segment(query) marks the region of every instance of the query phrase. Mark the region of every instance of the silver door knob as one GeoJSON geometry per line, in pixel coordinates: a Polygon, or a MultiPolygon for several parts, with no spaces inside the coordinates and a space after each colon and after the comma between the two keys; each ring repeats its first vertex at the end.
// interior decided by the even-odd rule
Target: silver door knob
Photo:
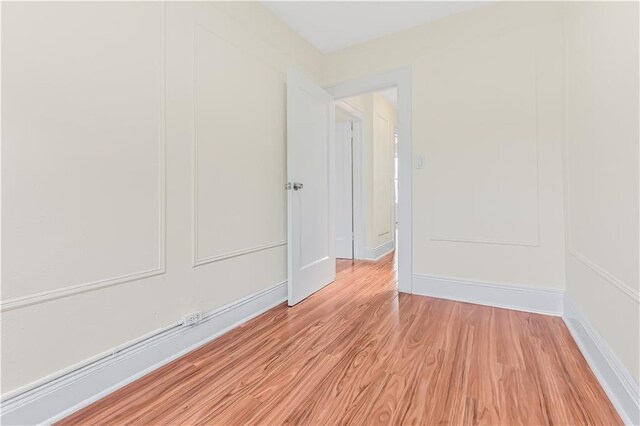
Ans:
{"type": "Polygon", "coordinates": [[[293,185],[293,189],[296,191],[300,189],[303,189],[303,184],[298,182],[294,182],[293,185]]]}

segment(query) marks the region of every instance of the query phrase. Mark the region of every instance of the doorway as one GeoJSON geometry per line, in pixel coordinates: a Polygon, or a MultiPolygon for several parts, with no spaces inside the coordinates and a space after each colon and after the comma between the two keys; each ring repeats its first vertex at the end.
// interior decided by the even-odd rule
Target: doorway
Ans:
{"type": "MultiPolygon", "coordinates": [[[[357,174],[358,158],[367,158],[367,165],[380,164],[390,165],[380,153],[392,154],[393,144],[386,144],[387,149],[357,151],[357,138],[352,138],[352,215],[351,228],[354,235],[351,257],[357,257],[364,238],[357,238],[365,222],[369,224],[366,229],[367,241],[380,242],[376,237],[387,239],[382,245],[363,249],[373,251],[370,255],[374,259],[395,248],[397,256],[397,287],[399,292],[412,293],[412,210],[411,95],[411,69],[401,69],[346,81],[325,89],[295,70],[287,69],[287,179],[287,234],[288,304],[293,306],[332,282],[336,277],[335,188],[335,104],[337,100],[397,87],[398,165],[398,243],[395,247],[395,217],[393,204],[379,211],[377,218],[358,221],[358,206],[381,200],[389,201],[393,199],[393,169],[389,167],[387,174],[376,174],[378,181],[370,184],[385,190],[367,191],[362,182],[358,185],[358,176],[374,179],[363,166],[357,174]],[[364,199],[358,201],[358,191],[364,199]]],[[[378,120],[375,126],[362,126],[362,139],[366,131],[373,132],[373,128],[385,129],[387,135],[392,127],[388,120],[378,120]]]]}
{"type": "Polygon", "coordinates": [[[396,249],[396,185],[397,181],[396,168],[396,143],[397,103],[396,88],[392,87],[381,91],[376,91],[336,100],[335,148],[336,236],[336,258],[376,261],[396,249]]]}
{"type": "MultiPolygon", "coordinates": [[[[412,127],[412,80],[410,68],[403,68],[383,72],[378,74],[359,77],[332,85],[326,89],[336,99],[342,99],[367,93],[396,87],[397,91],[397,168],[398,172],[397,181],[398,212],[392,216],[397,217],[397,242],[396,246],[398,291],[406,293],[412,293],[413,263],[412,214],[412,127]]],[[[355,230],[357,234],[358,229],[356,225],[355,230]]]]}

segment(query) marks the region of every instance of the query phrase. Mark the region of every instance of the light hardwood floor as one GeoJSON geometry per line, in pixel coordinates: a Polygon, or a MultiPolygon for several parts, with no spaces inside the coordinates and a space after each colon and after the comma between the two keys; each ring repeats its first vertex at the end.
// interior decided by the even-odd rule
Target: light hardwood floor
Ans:
{"type": "Polygon", "coordinates": [[[348,424],[376,425],[389,424],[529,424],[582,424],[601,425],[622,423],[589,368],[560,318],[397,293],[392,254],[378,262],[338,261],[337,281],[291,309],[283,304],[210,343],[152,373],[63,420],[60,424],[144,424],[148,425],[181,424],[241,425],[250,424],[296,424],[319,425],[348,424]]]}

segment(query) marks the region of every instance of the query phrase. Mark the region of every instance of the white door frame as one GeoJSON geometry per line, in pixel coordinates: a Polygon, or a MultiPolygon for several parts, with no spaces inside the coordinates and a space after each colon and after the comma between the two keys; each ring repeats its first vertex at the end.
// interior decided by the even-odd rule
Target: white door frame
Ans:
{"type": "Polygon", "coordinates": [[[326,88],[336,99],[359,95],[368,92],[378,91],[392,87],[397,87],[398,106],[397,107],[399,187],[398,242],[397,246],[398,254],[398,291],[406,293],[412,293],[412,264],[413,258],[412,247],[412,79],[410,67],[386,71],[378,74],[364,76],[344,81],[326,88]]]}

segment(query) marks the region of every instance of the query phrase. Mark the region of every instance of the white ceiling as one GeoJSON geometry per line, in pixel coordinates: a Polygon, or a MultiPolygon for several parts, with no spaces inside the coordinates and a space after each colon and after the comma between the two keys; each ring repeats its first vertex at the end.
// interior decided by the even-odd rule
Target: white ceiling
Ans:
{"type": "Polygon", "coordinates": [[[330,52],[416,26],[483,5],[486,2],[438,1],[416,1],[412,2],[402,1],[264,1],[263,4],[295,31],[324,53],[330,52]]]}

